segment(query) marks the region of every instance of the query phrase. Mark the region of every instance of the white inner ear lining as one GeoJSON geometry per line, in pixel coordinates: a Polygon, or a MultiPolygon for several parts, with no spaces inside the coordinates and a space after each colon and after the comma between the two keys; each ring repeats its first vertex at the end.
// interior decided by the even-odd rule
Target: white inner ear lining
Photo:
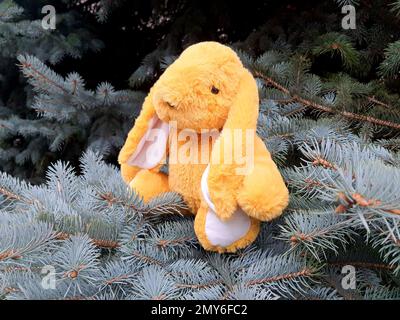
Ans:
{"type": "Polygon", "coordinates": [[[128,162],[131,161],[133,161],[139,153],[143,147],[150,134],[150,129],[153,128],[157,120],[156,115],[149,120],[148,129],[145,133],[144,135],[139,142],[133,154],[129,157],[128,162]]]}
{"type": "Polygon", "coordinates": [[[164,156],[167,147],[169,131],[169,124],[162,121],[155,114],[149,121],[148,128],[146,132],[139,142],[137,147],[134,153],[128,159],[127,163],[132,166],[136,166],[143,169],[150,169],[156,167],[162,160],[164,156]]]}

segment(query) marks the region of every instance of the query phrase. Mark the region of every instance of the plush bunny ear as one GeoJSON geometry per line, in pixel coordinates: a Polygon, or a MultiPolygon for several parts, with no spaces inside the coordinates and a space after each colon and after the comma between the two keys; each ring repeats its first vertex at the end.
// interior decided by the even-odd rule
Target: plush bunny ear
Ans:
{"type": "Polygon", "coordinates": [[[121,165],[121,169],[124,180],[128,182],[133,178],[138,170],[143,169],[151,169],[159,165],[165,156],[167,145],[169,129],[169,125],[159,119],[155,111],[152,101],[152,95],[150,91],[144,102],[142,110],[135,122],[135,124],[128,134],[126,141],[119,154],[118,160],[121,165]]]}
{"type": "Polygon", "coordinates": [[[220,136],[215,143],[212,149],[210,170],[208,181],[211,199],[215,206],[217,215],[222,219],[228,219],[236,209],[237,206],[235,194],[240,186],[246,173],[246,169],[251,170],[254,160],[254,142],[258,115],[259,105],[258,91],[256,81],[248,70],[243,69],[237,94],[229,111],[228,116],[220,136]]]}

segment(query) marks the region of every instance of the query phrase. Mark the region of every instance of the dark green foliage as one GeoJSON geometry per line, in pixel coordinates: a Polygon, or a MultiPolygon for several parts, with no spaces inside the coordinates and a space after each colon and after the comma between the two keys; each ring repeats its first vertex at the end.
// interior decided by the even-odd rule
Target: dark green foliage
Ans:
{"type": "Polygon", "coordinates": [[[398,77],[398,75],[400,71],[400,61],[399,57],[400,47],[400,41],[395,41],[397,42],[390,43],[385,51],[385,60],[381,63],[380,68],[380,73],[385,77],[398,77]]]}
{"type": "MultiPolygon", "coordinates": [[[[71,135],[72,129],[65,127],[57,132],[58,128],[53,124],[43,121],[30,107],[34,99],[31,89],[18,79],[17,56],[21,54],[32,54],[38,59],[55,65],[68,56],[79,60],[86,51],[98,51],[104,45],[92,33],[83,27],[81,17],[78,12],[72,11],[57,12],[57,30],[44,30],[41,25],[41,16],[36,18],[36,10],[40,11],[43,5],[51,3],[39,1],[29,6],[27,10],[10,0],[0,2],[0,106],[1,110],[0,117],[1,124],[0,133],[0,168],[15,175],[35,180],[44,174],[45,167],[62,152],[54,152],[57,146],[47,142],[48,135],[57,136],[59,145],[62,136],[71,135]]],[[[79,146],[78,153],[83,148],[79,146]]]]}

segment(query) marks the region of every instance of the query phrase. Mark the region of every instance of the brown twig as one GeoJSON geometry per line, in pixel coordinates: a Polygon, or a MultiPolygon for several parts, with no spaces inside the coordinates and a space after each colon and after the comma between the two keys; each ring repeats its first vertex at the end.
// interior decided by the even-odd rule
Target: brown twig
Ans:
{"type": "Polygon", "coordinates": [[[364,262],[335,262],[331,263],[328,263],[333,266],[337,266],[352,265],[352,266],[365,268],[378,269],[391,270],[395,269],[395,267],[390,265],[374,263],[364,262]]]}
{"type": "Polygon", "coordinates": [[[8,250],[7,250],[1,253],[0,254],[0,262],[1,260],[10,259],[20,259],[21,257],[21,256],[16,250],[12,249],[8,250]]]}
{"type": "Polygon", "coordinates": [[[303,270],[297,272],[285,274],[273,277],[265,278],[251,281],[247,283],[248,286],[266,283],[275,282],[282,280],[286,280],[305,276],[309,276],[312,275],[312,270],[308,268],[304,268],[303,270]]]}
{"type": "Polygon", "coordinates": [[[108,249],[115,249],[119,247],[120,245],[120,243],[116,241],[109,240],[97,239],[92,239],[92,242],[98,247],[108,249]]]}
{"type": "Polygon", "coordinates": [[[159,261],[155,259],[141,254],[137,251],[132,251],[131,254],[136,257],[138,258],[157,265],[162,266],[162,263],[159,261]]]}
{"type": "Polygon", "coordinates": [[[375,96],[371,96],[373,97],[367,97],[367,100],[373,103],[383,107],[387,109],[391,109],[393,108],[389,105],[383,102],[376,99],[375,96]]]}
{"type": "Polygon", "coordinates": [[[157,243],[157,245],[161,247],[165,247],[169,245],[177,244],[182,243],[188,241],[193,238],[188,237],[185,237],[176,239],[168,240],[159,240],[157,243]]]}
{"type": "Polygon", "coordinates": [[[293,245],[297,244],[300,241],[312,240],[312,237],[303,233],[298,233],[300,234],[292,235],[290,239],[290,240],[292,244],[293,245]]]}
{"type": "MultiPolygon", "coordinates": [[[[382,204],[382,201],[377,199],[369,199],[365,198],[362,194],[356,193],[352,194],[350,198],[345,195],[344,193],[340,192],[337,197],[345,202],[345,204],[339,204],[335,211],[337,213],[343,213],[347,211],[347,210],[355,205],[357,205],[361,207],[369,207],[373,208],[378,206],[382,204]]],[[[380,209],[383,211],[391,214],[400,215],[400,209],[380,209]]]]}
{"type": "Polygon", "coordinates": [[[324,159],[321,157],[317,157],[313,162],[312,164],[315,166],[322,166],[327,169],[329,168],[330,169],[336,170],[336,166],[332,163],[331,163],[325,159],[324,159]]]}
{"type": "Polygon", "coordinates": [[[216,280],[217,281],[212,281],[207,283],[199,284],[177,284],[175,285],[179,288],[186,288],[197,289],[201,289],[208,288],[208,287],[224,283],[222,281],[216,280]]]}
{"type": "Polygon", "coordinates": [[[46,82],[50,83],[50,84],[59,89],[65,94],[70,94],[63,87],[59,85],[54,81],[45,76],[45,75],[33,67],[32,64],[25,62],[23,62],[17,66],[28,69],[33,73],[31,74],[26,74],[26,77],[29,78],[34,78],[34,74],[36,74],[37,78],[39,78],[46,82]]]}
{"type": "MultiPolygon", "coordinates": [[[[100,239],[91,239],[92,243],[98,247],[108,249],[114,249],[119,247],[120,245],[120,243],[116,241],[100,239]]],[[[71,235],[69,233],[63,232],[57,232],[55,236],[55,239],[60,240],[65,240],[69,239],[71,235]]]]}
{"type": "Polygon", "coordinates": [[[105,281],[106,286],[107,285],[110,285],[118,281],[124,280],[129,278],[129,275],[120,275],[122,276],[115,277],[105,281]]]}
{"type": "Polygon", "coordinates": [[[1,194],[7,198],[7,199],[11,200],[15,200],[23,202],[27,202],[27,200],[18,195],[14,193],[13,193],[5,188],[1,187],[0,188],[0,194],[1,194]]]}

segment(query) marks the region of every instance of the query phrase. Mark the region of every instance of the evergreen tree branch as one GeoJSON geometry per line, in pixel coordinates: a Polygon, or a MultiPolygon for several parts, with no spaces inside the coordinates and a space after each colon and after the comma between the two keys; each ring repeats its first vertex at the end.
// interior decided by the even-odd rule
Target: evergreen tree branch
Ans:
{"type": "Polygon", "coordinates": [[[259,72],[255,72],[255,76],[261,79],[271,86],[290,96],[293,101],[298,102],[302,104],[307,107],[324,112],[333,114],[337,114],[349,119],[364,122],[366,122],[377,125],[392,128],[400,131],[400,124],[385,120],[381,120],[373,117],[340,110],[336,110],[330,107],[312,101],[301,97],[296,94],[292,93],[285,87],[272,79],[272,78],[265,76],[259,72]]]}

